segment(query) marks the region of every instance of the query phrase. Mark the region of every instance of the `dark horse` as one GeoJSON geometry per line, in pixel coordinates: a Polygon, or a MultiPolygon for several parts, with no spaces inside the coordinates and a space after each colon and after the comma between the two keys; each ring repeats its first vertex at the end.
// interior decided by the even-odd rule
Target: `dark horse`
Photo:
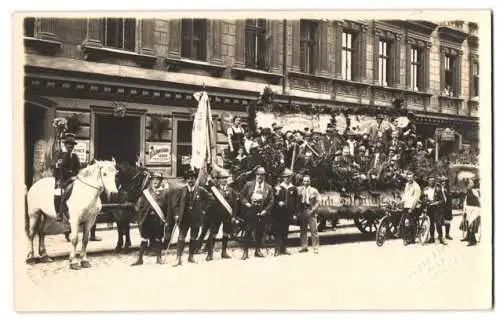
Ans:
{"type": "Polygon", "coordinates": [[[131,246],[130,233],[130,223],[136,220],[136,211],[134,207],[142,193],[149,183],[150,177],[150,172],[145,168],[134,164],[120,163],[116,165],[118,170],[116,181],[117,181],[118,192],[117,196],[110,200],[106,201],[103,200],[103,212],[107,212],[112,215],[112,220],[117,223],[118,240],[115,250],[117,252],[128,252],[131,246]],[[105,204],[111,204],[108,209],[105,204]]]}

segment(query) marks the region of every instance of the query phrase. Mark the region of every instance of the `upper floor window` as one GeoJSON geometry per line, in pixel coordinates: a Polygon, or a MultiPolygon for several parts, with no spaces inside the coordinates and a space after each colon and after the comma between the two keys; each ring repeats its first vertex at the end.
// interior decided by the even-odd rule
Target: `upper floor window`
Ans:
{"type": "Polygon", "coordinates": [[[317,68],[318,48],[318,34],[319,26],[317,22],[313,21],[305,20],[300,20],[300,68],[301,72],[313,74],[315,73],[317,68]]]}
{"type": "Polygon", "coordinates": [[[35,28],[36,18],[34,18],[28,17],[24,19],[24,36],[27,37],[34,37],[35,35],[35,28]]]}
{"type": "Polygon", "coordinates": [[[342,79],[349,80],[353,79],[353,61],[354,55],[353,42],[354,34],[347,32],[343,32],[342,35],[342,79]]]}
{"type": "Polygon", "coordinates": [[[474,97],[478,97],[479,95],[479,64],[477,61],[473,61],[472,64],[472,71],[471,90],[471,96],[474,97]]]}
{"type": "Polygon", "coordinates": [[[182,39],[181,56],[185,58],[196,60],[205,61],[207,58],[207,42],[206,38],[207,30],[207,19],[182,19],[181,34],[182,39]]]}
{"type": "Polygon", "coordinates": [[[457,96],[456,89],[456,81],[455,83],[456,75],[456,57],[449,55],[445,55],[444,60],[444,95],[447,96],[457,96]]]}
{"type": "Polygon", "coordinates": [[[135,51],[136,47],[136,19],[122,18],[105,18],[103,22],[103,26],[102,31],[104,36],[102,37],[104,46],[122,50],[135,51]]]}
{"type": "Polygon", "coordinates": [[[259,69],[263,70],[267,69],[266,56],[266,21],[262,19],[257,19],[253,20],[247,19],[245,29],[245,61],[246,67],[255,69],[259,69]]]}
{"type": "Polygon", "coordinates": [[[378,47],[378,69],[379,83],[383,86],[387,86],[389,82],[390,78],[389,66],[390,60],[389,49],[390,45],[388,41],[384,40],[379,40],[378,47]]]}

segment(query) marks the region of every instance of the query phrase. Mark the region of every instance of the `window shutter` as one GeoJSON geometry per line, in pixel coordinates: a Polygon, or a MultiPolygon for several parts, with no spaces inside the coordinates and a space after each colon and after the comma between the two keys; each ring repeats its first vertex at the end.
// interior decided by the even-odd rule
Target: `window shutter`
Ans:
{"type": "Polygon", "coordinates": [[[187,58],[191,58],[190,42],[191,28],[191,21],[188,19],[184,19],[182,20],[181,33],[182,42],[181,49],[181,56],[187,58]]]}
{"type": "MultiPolygon", "coordinates": [[[[351,57],[351,79],[354,80],[359,80],[360,76],[360,71],[359,69],[360,65],[362,48],[361,47],[361,34],[359,33],[352,33],[351,36],[351,46],[353,50],[351,57]]],[[[346,44],[349,46],[349,43],[346,44]]]]}
{"type": "Polygon", "coordinates": [[[272,26],[273,21],[267,20],[266,20],[264,25],[265,27],[265,37],[264,46],[263,50],[260,51],[263,56],[264,65],[264,69],[267,71],[271,70],[272,63],[271,62],[274,55],[274,50],[278,51],[278,48],[274,49],[273,46],[273,24],[272,26]]]}
{"type": "Polygon", "coordinates": [[[423,92],[427,90],[425,87],[426,87],[425,82],[425,65],[426,55],[425,48],[419,48],[418,53],[418,75],[417,82],[418,90],[423,92]]]}
{"type": "Polygon", "coordinates": [[[379,83],[380,79],[379,72],[379,37],[376,32],[375,32],[373,40],[373,78],[375,82],[375,83],[379,83]]]}

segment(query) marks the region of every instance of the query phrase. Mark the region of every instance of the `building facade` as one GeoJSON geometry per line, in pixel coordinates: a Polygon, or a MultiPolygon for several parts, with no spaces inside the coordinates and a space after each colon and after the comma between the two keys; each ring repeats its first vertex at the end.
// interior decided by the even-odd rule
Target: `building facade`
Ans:
{"type": "MultiPolygon", "coordinates": [[[[26,179],[29,186],[38,168],[43,167],[43,151],[54,135],[51,123],[54,118],[77,115],[80,121],[77,151],[83,161],[114,157],[120,160],[133,162],[137,158],[150,167],[158,168],[171,177],[179,177],[188,166],[191,149],[192,116],[197,104],[192,94],[205,88],[209,94],[214,118],[246,117],[248,104],[256,99],[265,86],[271,86],[277,103],[316,106],[390,106],[395,99],[403,98],[404,106],[416,114],[417,129],[423,136],[433,136],[436,128],[451,128],[455,130],[455,139],[451,145],[454,149],[478,143],[479,102],[478,24],[463,21],[443,22],[388,20],[355,21],[351,20],[234,20],[180,19],[173,20],[118,18],[86,19],[27,18],[24,22],[25,68],[26,179]]],[[[225,136],[220,132],[217,137],[219,149],[227,142],[225,136]]]]}

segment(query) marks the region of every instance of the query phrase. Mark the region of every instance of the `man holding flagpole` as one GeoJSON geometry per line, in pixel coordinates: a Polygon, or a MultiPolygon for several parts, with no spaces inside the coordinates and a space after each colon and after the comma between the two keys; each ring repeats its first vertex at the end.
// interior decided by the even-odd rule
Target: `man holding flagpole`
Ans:
{"type": "Polygon", "coordinates": [[[138,213],[137,221],[141,237],[142,238],[137,261],[132,264],[132,266],[142,265],[144,252],[149,242],[152,247],[155,250],[158,264],[163,264],[162,259],[162,239],[164,238],[166,225],[166,215],[168,208],[167,190],[160,189],[163,178],[162,173],[154,173],[151,178],[152,178],[150,186],[145,190],[135,206],[138,213]]]}

